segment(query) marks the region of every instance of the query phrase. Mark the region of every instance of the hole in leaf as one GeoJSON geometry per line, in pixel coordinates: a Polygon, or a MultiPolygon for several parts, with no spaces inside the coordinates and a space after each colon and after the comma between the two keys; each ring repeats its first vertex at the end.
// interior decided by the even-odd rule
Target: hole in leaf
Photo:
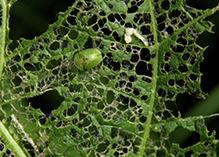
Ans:
{"type": "Polygon", "coordinates": [[[60,47],[59,42],[53,42],[50,46],[50,50],[54,50],[54,51],[59,49],[59,45],[60,47]]]}
{"type": "Polygon", "coordinates": [[[21,66],[17,64],[15,66],[14,64],[11,68],[11,71],[14,73],[20,71],[21,70],[21,66]]]}
{"type": "Polygon", "coordinates": [[[197,132],[193,132],[186,129],[182,127],[177,127],[174,131],[170,133],[169,139],[171,143],[176,143],[180,144],[181,149],[182,148],[185,148],[193,145],[199,142],[200,140],[200,136],[197,132]]]}
{"type": "Polygon", "coordinates": [[[110,104],[112,103],[115,98],[114,92],[112,91],[108,91],[106,97],[107,95],[107,103],[110,104]]]}
{"type": "Polygon", "coordinates": [[[132,99],[130,99],[129,107],[130,105],[130,107],[134,107],[138,104],[132,99]]]}
{"type": "Polygon", "coordinates": [[[137,96],[140,94],[141,90],[137,88],[134,88],[133,93],[136,97],[137,96]]]}
{"type": "Polygon", "coordinates": [[[29,98],[29,102],[30,102],[32,107],[36,109],[38,108],[42,109],[41,110],[44,114],[51,113],[52,113],[52,111],[58,108],[64,100],[64,98],[60,96],[58,92],[55,90],[51,90],[53,91],[49,91],[39,96],[33,97],[34,98],[29,98]]]}
{"type": "Polygon", "coordinates": [[[178,38],[176,42],[180,44],[185,45],[187,44],[187,40],[181,37],[179,38],[178,38]]]}
{"type": "Polygon", "coordinates": [[[58,32],[58,28],[57,27],[53,29],[53,32],[55,36],[59,34],[58,32]]]}
{"type": "Polygon", "coordinates": [[[147,64],[146,62],[141,61],[139,62],[138,63],[136,67],[136,73],[139,75],[151,76],[150,77],[152,76],[152,65],[151,64],[147,64]]]}
{"type": "Polygon", "coordinates": [[[21,84],[22,80],[20,77],[16,77],[12,80],[15,86],[19,86],[21,84]]]}
{"type": "Polygon", "coordinates": [[[78,35],[78,31],[71,30],[69,34],[68,35],[71,40],[73,40],[77,38],[79,34],[78,35]]]}
{"type": "Polygon", "coordinates": [[[179,112],[178,107],[177,107],[175,102],[171,101],[165,101],[165,106],[166,106],[168,110],[170,110],[172,114],[176,117],[178,116],[179,112]]]}
{"type": "Polygon", "coordinates": [[[172,26],[168,26],[166,29],[166,31],[169,35],[173,35],[174,31],[173,27],[172,26]]]}
{"type": "Polygon", "coordinates": [[[122,79],[126,79],[127,78],[127,74],[123,72],[121,74],[120,72],[120,76],[122,79]]]}
{"type": "Polygon", "coordinates": [[[172,58],[170,53],[165,53],[164,57],[164,61],[168,62],[168,60],[169,62],[172,58]]]}
{"type": "Polygon", "coordinates": [[[78,109],[78,105],[74,104],[71,106],[71,107],[63,111],[63,114],[65,117],[74,115],[78,109]]]}
{"type": "Polygon", "coordinates": [[[155,140],[159,140],[160,138],[160,133],[151,131],[150,134],[150,139],[155,140]]]}
{"type": "Polygon", "coordinates": [[[183,73],[187,72],[188,70],[187,66],[184,64],[180,64],[178,68],[179,71],[183,73]]]}
{"type": "Polygon", "coordinates": [[[141,60],[148,61],[150,61],[150,51],[148,49],[144,48],[143,47],[140,53],[140,56],[141,60]]]}
{"type": "Polygon", "coordinates": [[[174,97],[175,93],[174,91],[168,91],[166,97],[166,98],[171,99],[174,97]]]}
{"type": "Polygon", "coordinates": [[[172,46],[171,44],[170,48],[175,52],[178,53],[182,53],[184,50],[185,49],[184,46],[180,45],[176,44],[178,45],[172,46]]]}
{"type": "Polygon", "coordinates": [[[129,77],[129,81],[131,82],[135,82],[137,80],[136,76],[132,75],[129,77]]]}
{"type": "Polygon", "coordinates": [[[72,92],[77,93],[75,92],[80,93],[81,93],[83,89],[83,86],[80,84],[71,84],[69,87],[69,91],[72,92]]]}
{"type": "Polygon", "coordinates": [[[32,53],[28,53],[23,56],[23,60],[26,60],[31,57],[32,53]]]}
{"type": "Polygon", "coordinates": [[[9,21],[10,25],[9,38],[13,40],[14,39],[18,39],[21,37],[23,37],[27,39],[32,39],[37,36],[41,35],[44,31],[45,32],[49,25],[50,24],[55,22],[58,18],[57,14],[61,11],[63,11],[67,10],[67,6],[73,5],[74,1],[65,1],[53,0],[52,2],[54,3],[50,3],[51,1],[38,0],[31,1],[31,3],[28,2],[30,1],[20,0],[22,1],[18,1],[11,6],[10,11],[10,17],[9,21]]]}
{"type": "Polygon", "coordinates": [[[10,46],[8,46],[11,51],[13,51],[16,47],[17,49],[18,44],[19,45],[18,41],[14,40],[16,41],[12,41],[9,45],[10,46]]]}
{"type": "Polygon", "coordinates": [[[113,127],[111,130],[110,135],[112,139],[113,139],[118,136],[119,130],[117,128],[113,127]]]}
{"type": "Polygon", "coordinates": [[[92,84],[87,84],[86,87],[88,91],[92,91],[94,87],[92,84]]]}
{"type": "Polygon", "coordinates": [[[97,107],[100,111],[101,110],[104,108],[104,104],[101,102],[100,101],[97,105],[97,107]]]}
{"type": "MultiPolygon", "coordinates": [[[[102,18],[104,19],[99,19],[98,24],[99,27],[102,28],[104,27],[102,26],[104,26],[106,22],[106,18],[102,18]]],[[[108,29],[108,28],[107,27],[107,29],[108,29]]]]}
{"type": "Polygon", "coordinates": [[[112,35],[116,42],[117,40],[119,43],[120,39],[119,34],[118,33],[114,31],[112,35]]]}
{"type": "Polygon", "coordinates": [[[100,82],[105,85],[107,85],[109,83],[109,79],[105,77],[101,76],[100,78],[100,82]]]}
{"type": "Polygon", "coordinates": [[[189,76],[190,80],[195,82],[199,81],[199,76],[195,74],[190,74],[189,76]]]}
{"type": "Polygon", "coordinates": [[[167,156],[166,152],[164,151],[158,150],[156,154],[156,157],[162,157],[167,156]]]}
{"type": "Polygon", "coordinates": [[[109,28],[102,28],[101,30],[104,34],[105,35],[109,36],[112,32],[109,28]]]}
{"type": "Polygon", "coordinates": [[[167,0],[166,0],[162,2],[161,5],[161,6],[164,10],[168,10],[170,6],[170,2],[167,0]]]}
{"type": "Polygon", "coordinates": [[[98,16],[94,15],[88,20],[88,26],[90,26],[96,23],[97,21],[97,17],[98,16]]]}
{"type": "Polygon", "coordinates": [[[124,87],[126,83],[127,82],[122,80],[117,82],[116,81],[115,88],[119,89],[124,87]]]}
{"type": "Polygon", "coordinates": [[[96,151],[98,152],[102,152],[106,150],[107,149],[107,145],[104,143],[100,143],[97,147],[96,151]]]}
{"type": "Polygon", "coordinates": [[[108,20],[111,22],[115,22],[115,19],[113,14],[111,14],[108,16],[108,20]]]}
{"type": "Polygon", "coordinates": [[[135,65],[131,64],[129,60],[123,60],[122,63],[123,68],[130,70],[132,70],[134,66],[135,65]]]}
{"type": "Polygon", "coordinates": [[[141,30],[142,35],[147,35],[151,34],[150,27],[151,26],[143,26],[142,25],[141,30]]]}
{"type": "Polygon", "coordinates": [[[70,30],[64,27],[59,27],[58,30],[57,30],[60,35],[65,36],[68,32],[70,30]]]}
{"type": "Polygon", "coordinates": [[[142,95],[141,98],[141,100],[146,101],[148,97],[147,95],[142,95]]]}
{"type": "Polygon", "coordinates": [[[136,6],[131,6],[130,9],[129,7],[127,12],[129,13],[133,13],[137,12],[138,8],[138,6],[134,5],[136,6]]]}
{"type": "Polygon", "coordinates": [[[176,85],[179,85],[177,86],[182,87],[184,84],[185,83],[184,80],[180,79],[178,80],[176,80],[176,85]]]}
{"type": "Polygon", "coordinates": [[[158,24],[158,30],[161,31],[165,29],[165,23],[160,23],[162,24],[158,24]]]}
{"type": "Polygon", "coordinates": [[[139,58],[138,54],[132,54],[131,61],[131,62],[135,62],[134,63],[138,61],[139,59],[139,58]]]}
{"type": "Polygon", "coordinates": [[[90,37],[88,37],[86,41],[86,43],[85,41],[83,48],[84,46],[84,49],[92,48],[93,46],[93,39],[90,37]]]}
{"type": "Polygon", "coordinates": [[[174,86],[175,83],[173,79],[170,79],[168,82],[168,83],[170,86],[174,86]]]}
{"type": "Polygon", "coordinates": [[[179,17],[181,13],[179,10],[172,10],[174,11],[170,12],[169,16],[170,18],[175,17],[179,17]]]}
{"type": "Polygon", "coordinates": [[[104,10],[100,10],[102,11],[99,11],[99,15],[101,16],[105,16],[106,14],[104,10]]]}
{"type": "Polygon", "coordinates": [[[46,68],[51,70],[52,69],[58,67],[61,63],[61,58],[57,59],[59,60],[53,60],[49,61],[47,65],[46,64],[46,68]]]}
{"type": "Polygon", "coordinates": [[[166,93],[166,91],[160,88],[157,93],[158,97],[165,97],[166,93]]]}
{"type": "Polygon", "coordinates": [[[157,20],[157,24],[159,24],[165,21],[166,17],[166,14],[163,14],[159,16],[156,20],[157,20]]]}
{"type": "Polygon", "coordinates": [[[188,60],[190,56],[190,54],[188,53],[184,53],[186,54],[183,54],[182,58],[184,61],[188,61],[188,60]]]}
{"type": "Polygon", "coordinates": [[[62,49],[67,47],[68,43],[66,40],[63,40],[61,46],[62,49]]]}
{"type": "Polygon", "coordinates": [[[150,78],[146,77],[142,77],[142,80],[148,83],[151,83],[152,81],[150,78]]]}
{"type": "Polygon", "coordinates": [[[76,25],[78,23],[76,21],[76,17],[68,16],[67,20],[70,25],[76,25]]]}
{"type": "Polygon", "coordinates": [[[1,142],[0,147],[0,151],[3,151],[4,150],[4,146],[1,142]]]}
{"type": "Polygon", "coordinates": [[[108,4],[108,6],[111,10],[113,7],[113,5],[112,4],[108,4]]]}

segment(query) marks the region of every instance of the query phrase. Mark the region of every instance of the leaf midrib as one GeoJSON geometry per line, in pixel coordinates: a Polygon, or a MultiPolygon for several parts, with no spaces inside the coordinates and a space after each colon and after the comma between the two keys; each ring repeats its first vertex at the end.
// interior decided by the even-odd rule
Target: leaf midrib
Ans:
{"type": "Polygon", "coordinates": [[[7,16],[8,12],[7,10],[8,6],[6,1],[5,3],[5,0],[3,0],[1,1],[2,7],[2,20],[1,33],[1,37],[2,37],[0,41],[0,50],[1,48],[0,57],[0,82],[2,78],[3,67],[5,60],[4,56],[5,52],[5,46],[7,25],[7,16]]]}
{"type": "MultiPolygon", "coordinates": [[[[143,104],[145,105],[149,105],[149,106],[147,114],[147,119],[144,128],[145,128],[144,133],[141,144],[139,149],[139,153],[138,156],[141,157],[145,154],[144,153],[146,146],[147,141],[149,137],[151,124],[152,114],[153,116],[153,110],[156,93],[157,82],[158,62],[158,56],[160,55],[156,55],[154,59],[153,71],[152,76],[152,85],[151,96],[149,104],[143,104]]],[[[154,49],[158,52],[159,49],[158,40],[156,28],[156,20],[153,10],[154,12],[154,8],[152,2],[153,1],[148,1],[150,10],[151,17],[152,17],[151,21],[152,27],[152,31],[154,35],[154,49]]],[[[147,1],[143,2],[146,3],[147,1]]]]}

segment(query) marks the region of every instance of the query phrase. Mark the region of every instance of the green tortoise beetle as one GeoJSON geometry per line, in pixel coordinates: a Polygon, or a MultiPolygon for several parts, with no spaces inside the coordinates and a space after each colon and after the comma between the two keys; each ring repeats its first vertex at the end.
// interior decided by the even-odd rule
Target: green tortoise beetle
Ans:
{"type": "Polygon", "coordinates": [[[101,52],[97,49],[91,48],[90,49],[86,49],[76,54],[74,58],[74,63],[76,67],[80,70],[87,70],[92,68],[96,66],[101,62],[102,58],[101,52]]]}

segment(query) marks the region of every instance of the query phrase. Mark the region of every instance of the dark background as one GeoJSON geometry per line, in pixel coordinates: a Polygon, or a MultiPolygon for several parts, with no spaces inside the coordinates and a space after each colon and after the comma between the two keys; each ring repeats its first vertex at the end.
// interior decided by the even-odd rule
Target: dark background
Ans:
{"type": "MultiPolygon", "coordinates": [[[[32,39],[36,36],[38,36],[45,32],[50,24],[54,23],[57,19],[59,12],[64,12],[69,5],[70,7],[75,0],[18,0],[11,8],[9,24],[10,24],[10,30],[9,37],[13,40],[17,40],[22,37],[28,39],[32,39]]],[[[208,93],[213,94],[219,97],[219,93],[212,92],[217,86],[219,82],[219,53],[218,49],[219,43],[219,12],[218,12],[206,19],[210,21],[216,25],[213,28],[214,34],[206,32],[200,35],[197,42],[200,46],[204,47],[208,46],[204,54],[204,60],[201,64],[201,72],[204,74],[201,78],[201,87],[204,92],[208,93]]],[[[186,94],[182,94],[177,97],[176,104],[183,117],[193,106],[203,100],[198,100],[193,96],[186,94]]],[[[216,6],[219,2],[219,0],[187,0],[187,4],[198,9],[203,9],[212,8],[216,6]]],[[[214,129],[218,133],[216,138],[219,138],[219,125],[217,125],[219,118],[217,117],[211,119],[207,121],[207,126],[211,133],[214,129]]],[[[214,113],[219,112],[219,107],[213,112],[214,113]]],[[[203,115],[204,110],[197,114],[203,115]]],[[[210,102],[207,107],[211,108],[210,102]]],[[[213,113],[205,113],[209,115],[213,113]]],[[[190,145],[191,144],[186,144],[183,146],[190,145]]],[[[194,141],[198,141],[196,138],[194,141]]],[[[211,98],[209,96],[207,99],[211,98]]],[[[213,106],[219,106],[219,102],[218,105],[213,106]]],[[[197,138],[199,137],[193,136],[197,138]]]]}

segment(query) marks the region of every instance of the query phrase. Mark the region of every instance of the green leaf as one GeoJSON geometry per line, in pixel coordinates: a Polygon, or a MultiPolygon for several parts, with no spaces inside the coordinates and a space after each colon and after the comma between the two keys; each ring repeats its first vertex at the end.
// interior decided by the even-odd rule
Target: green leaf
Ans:
{"type": "MultiPolygon", "coordinates": [[[[0,55],[0,115],[1,119],[0,130],[2,139],[0,145],[2,155],[10,150],[12,155],[23,156],[79,156],[83,157],[108,156],[126,156],[130,157],[139,156],[194,156],[207,155],[217,156],[218,141],[216,137],[216,132],[208,133],[208,129],[205,125],[205,120],[219,115],[209,113],[203,116],[191,116],[194,109],[185,117],[181,113],[176,104],[176,99],[181,94],[187,93],[197,98],[205,99],[206,95],[201,89],[200,84],[201,76],[200,67],[205,49],[196,43],[198,35],[206,31],[211,32],[213,24],[204,19],[218,11],[218,6],[212,9],[200,10],[188,6],[184,0],[144,1],[123,1],[115,0],[107,1],[95,0],[91,1],[85,0],[75,1],[63,12],[59,13],[57,21],[50,25],[44,33],[32,39],[26,39],[22,38],[17,41],[9,40],[9,15],[11,7],[15,1],[1,0],[2,12],[1,16],[0,41],[1,50],[0,55]],[[75,55],[88,49],[101,51],[102,61],[91,65],[80,71],[74,64],[75,55]],[[183,148],[182,143],[190,134],[194,134],[199,137],[199,141],[183,148]],[[178,130],[183,130],[179,135],[178,130]]],[[[85,62],[90,59],[90,54],[86,54],[85,62]]]]}

